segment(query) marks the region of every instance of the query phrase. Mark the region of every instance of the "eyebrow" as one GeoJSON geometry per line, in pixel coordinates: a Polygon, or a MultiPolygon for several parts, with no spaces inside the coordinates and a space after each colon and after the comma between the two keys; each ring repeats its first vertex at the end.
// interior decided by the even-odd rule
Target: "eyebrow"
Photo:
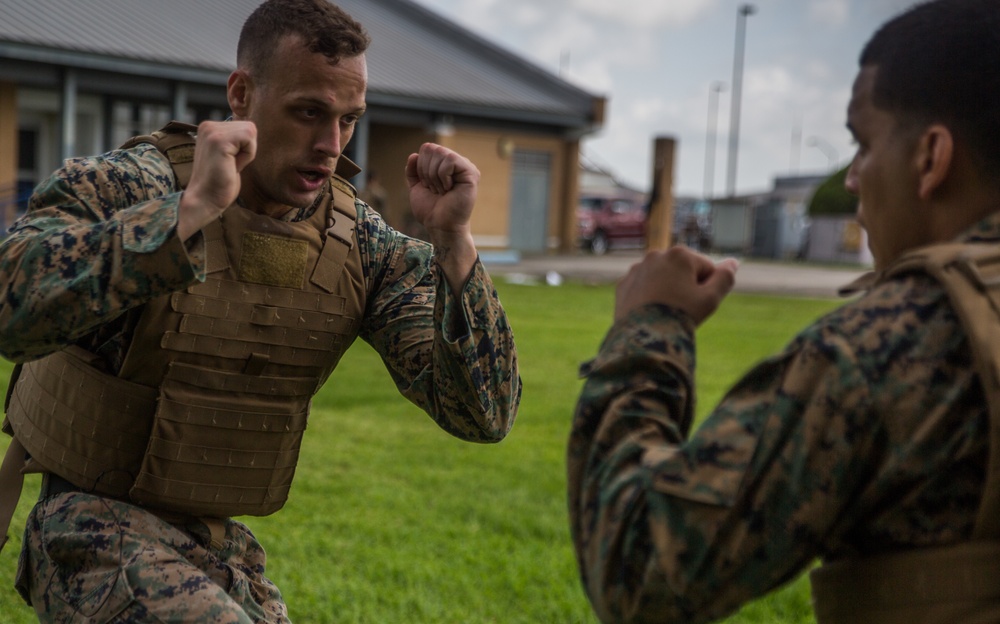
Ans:
{"type": "MultiPolygon", "coordinates": [[[[307,95],[294,97],[290,102],[294,105],[298,105],[307,104],[327,109],[333,108],[328,100],[307,95]]],[[[351,111],[356,114],[363,114],[367,109],[367,102],[361,106],[351,111]]]]}

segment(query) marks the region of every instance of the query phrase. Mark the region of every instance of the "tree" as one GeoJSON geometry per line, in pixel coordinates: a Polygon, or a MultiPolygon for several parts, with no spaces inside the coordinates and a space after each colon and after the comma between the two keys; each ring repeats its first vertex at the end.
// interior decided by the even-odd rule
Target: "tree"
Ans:
{"type": "Polygon", "coordinates": [[[844,167],[818,186],[811,199],[808,208],[808,214],[812,217],[826,215],[852,215],[856,213],[858,202],[858,198],[847,191],[844,186],[848,167],[844,167]]]}

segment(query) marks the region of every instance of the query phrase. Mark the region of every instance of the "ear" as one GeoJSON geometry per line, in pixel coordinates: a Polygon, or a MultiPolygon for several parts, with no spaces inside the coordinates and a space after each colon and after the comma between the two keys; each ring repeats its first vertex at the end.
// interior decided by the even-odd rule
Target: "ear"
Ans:
{"type": "Polygon", "coordinates": [[[230,107],[233,112],[235,117],[244,118],[248,116],[254,87],[251,78],[245,70],[237,69],[230,76],[227,83],[227,96],[230,107]]]}
{"type": "Polygon", "coordinates": [[[926,129],[918,141],[916,152],[916,159],[918,178],[918,194],[921,199],[927,199],[944,184],[951,171],[955,148],[953,135],[945,125],[935,124],[926,129]]]}

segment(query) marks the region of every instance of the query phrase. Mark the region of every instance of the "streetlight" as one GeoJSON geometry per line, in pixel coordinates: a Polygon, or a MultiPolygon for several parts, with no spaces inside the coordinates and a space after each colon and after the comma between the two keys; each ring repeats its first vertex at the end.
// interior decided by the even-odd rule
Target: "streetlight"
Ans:
{"type": "Polygon", "coordinates": [[[810,136],[806,141],[806,146],[815,147],[824,153],[828,159],[828,165],[830,170],[835,170],[839,160],[839,154],[835,148],[830,143],[818,136],[810,136]]]}
{"type": "Polygon", "coordinates": [[[708,116],[706,136],[705,161],[704,192],[704,198],[708,201],[714,194],[714,176],[715,150],[717,141],[716,132],[718,100],[719,93],[725,89],[725,82],[713,81],[710,86],[708,109],[708,116]]]}
{"type": "Polygon", "coordinates": [[[738,10],[734,57],[732,102],[731,107],[730,136],[727,179],[727,194],[731,197],[735,195],[739,134],[740,110],[742,91],[743,58],[745,42],[746,18],[756,12],[756,6],[749,4],[741,4],[738,10]]]}

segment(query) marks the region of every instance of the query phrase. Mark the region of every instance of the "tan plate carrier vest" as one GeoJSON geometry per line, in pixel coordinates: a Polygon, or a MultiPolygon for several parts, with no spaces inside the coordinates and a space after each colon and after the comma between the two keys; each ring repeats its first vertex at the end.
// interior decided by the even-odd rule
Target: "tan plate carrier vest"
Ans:
{"type": "MultiPolygon", "coordinates": [[[[357,335],[366,300],[356,229],[355,189],[342,177],[357,174],[358,167],[341,157],[324,203],[308,220],[285,222],[255,214],[235,204],[204,230],[207,280],[145,304],[118,377],[101,371],[95,357],[75,346],[18,367],[7,396],[5,430],[14,437],[0,472],[0,496],[14,501],[0,523],[3,539],[26,472],[54,472],[82,490],[132,502],[155,511],[201,517],[272,514],[286,503],[312,399],[357,335]]],[[[150,136],[138,137],[125,145],[151,142],[170,159],[181,188],[187,185],[193,159],[195,127],[175,122],[150,136]]]]}
{"type": "Polygon", "coordinates": [[[983,624],[1000,622],[1000,248],[997,244],[951,243],[938,245],[911,252],[889,267],[880,280],[915,271],[927,272],[943,285],[966,333],[989,410],[989,455],[983,495],[971,541],[952,546],[920,549],[825,564],[811,572],[814,611],[818,624],[983,624]]]}

